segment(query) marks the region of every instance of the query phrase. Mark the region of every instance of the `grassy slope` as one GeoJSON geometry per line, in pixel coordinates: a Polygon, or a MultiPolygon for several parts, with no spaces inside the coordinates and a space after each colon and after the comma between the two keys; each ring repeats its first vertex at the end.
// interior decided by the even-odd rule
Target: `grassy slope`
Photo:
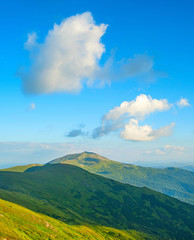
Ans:
{"type": "Polygon", "coordinates": [[[35,171],[22,173],[14,172],[0,172],[0,198],[14,202],[33,210],[53,217],[69,224],[82,224],[99,225],[122,229],[132,229],[149,234],[154,234],[162,239],[170,239],[187,240],[193,238],[194,207],[190,205],[151,190],[146,188],[139,188],[124,184],[92,174],[72,165],[60,164],[48,165],[42,167],[35,167],[30,169],[35,171]]]}
{"type": "Polygon", "coordinates": [[[18,166],[2,169],[0,169],[0,171],[4,171],[19,172],[23,172],[32,167],[41,166],[43,165],[41,164],[30,164],[28,165],[18,166]]]}
{"type": "Polygon", "coordinates": [[[123,231],[115,229],[105,227],[101,226],[80,226],[82,225],[75,226],[71,226],[64,223],[55,219],[42,214],[38,214],[30,210],[15,204],[0,199],[0,239],[19,239],[17,240],[30,239],[40,240],[49,239],[88,239],[93,240],[114,239],[118,239],[123,240],[127,239],[132,240],[141,240],[145,239],[142,234],[135,231],[123,231]]]}
{"type": "Polygon", "coordinates": [[[136,186],[145,186],[168,195],[189,203],[194,204],[194,172],[189,171],[182,169],[176,168],[172,168],[158,169],[146,167],[140,167],[130,164],[125,164],[118,162],[112,161],[97,154],[85,152],[81,154],[73,154],[51,161],[52,164],[57,163],[62,163],[71,164],[82,168],[92,173],[96,173],[108,178],[136,186]]]}

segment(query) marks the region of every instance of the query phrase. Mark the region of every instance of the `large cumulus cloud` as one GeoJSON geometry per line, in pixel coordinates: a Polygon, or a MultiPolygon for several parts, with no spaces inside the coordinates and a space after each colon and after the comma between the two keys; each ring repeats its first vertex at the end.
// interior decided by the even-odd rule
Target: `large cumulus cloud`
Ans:
{"type": "Polygon", "coordinates": [[[23,88],[24,92],[28,94],[46,94],[58,92],[75,93],[80,91],[85,85],[90,87],[97,86],[103,86],[107,83],[109,84],[113,81],[117,81],[135,78],[152,81],[154,79],[166,76],[161,72],[154,70],[154,58],[146,54],[137,54],[132,57],[115,61],[112,55],[109,59],[105,59],[102,65],[101,60],[102,56],[105,51],[105,45],[102,43],[101,38],[105,33],[107,28],[107,24],[96,24],[91,13],[89,11],[84,13],[75,15],[64,20],[59,24],[54,24],[54,28],[50,30],[42,43],[37,42],[38,37],[35,32],[28,34],[28,38],[24,45],[25,49],[29,52],[31,61],[29,66],[20,71],[19,75],[22,80],[23,88]]]}
{"type": "Polygon", "coordinates": [[[41,44],[36,43],[37,37],[35,33],[28,35],[28,39],[24,47],[30,51],[32,58],[32,62],[30,68],[20,74],[23,82],[24,91],[28,93],[49,93],[61,91],[68,92],[78,92],[82,87],[85,80],[85,84],[92,84],[94,74],[98,69],[98,62],[105,50],[104,46],[100,40],[106,30],[107,26],[104,24],[96,25],[90,12],[87,12],[82,14],[73,16],[66,19],[59,24],[55,24],[53,29],[49,31],[43,43],[41,44]]]}

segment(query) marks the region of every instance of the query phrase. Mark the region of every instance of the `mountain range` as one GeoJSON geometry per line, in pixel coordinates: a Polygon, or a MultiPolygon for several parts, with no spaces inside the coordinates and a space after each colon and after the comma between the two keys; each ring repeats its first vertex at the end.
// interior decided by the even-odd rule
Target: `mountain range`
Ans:
{"type": "Polygon", "coordinates": [[[158,240],[189,240],[194,238],[194,206],[150,189],[146,187],[138,187],[123,183],[107,178],[107,173],[100,171],[95,174],[81,168],[81,165],[90,166],[95,162],[99,164],[102,162],[110,165],[110,170],[112,161],[93,153],[85,152],[81,154],[64,156],[65,159],[57,159],[45,165],[31,165],[12,168],[0,172],[0,239],[44,239],[126,239],[149,240],[153,239],[158,240]],[[79,167],[69,163],[78,160],[88,164],[81,164],[79,167]],[[85,159],[79,160],[85,156],[85,159]]]}
{"type": "Polygon", "coordinates": [[[126,164],[110,160],[95,153],[89,152],[82,152],[84,153],[73,154],[67,155],[49,162],[49,164],[54,164],[58,163],[69,164],[77,166],[82,168],[90,172],[124,183],[127,183],[132,185],[141,187],[145,186],[152,189],[191,204],[194,204],[194,172],[178,168],[173,167],[165,168],[160,168],[142,167],[130,164],[126,164]]]}

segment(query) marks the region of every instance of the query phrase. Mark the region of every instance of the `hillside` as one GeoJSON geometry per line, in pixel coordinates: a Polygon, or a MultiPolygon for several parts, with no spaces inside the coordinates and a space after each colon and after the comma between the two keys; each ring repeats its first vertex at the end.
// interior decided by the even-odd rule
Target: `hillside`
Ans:
{"type": "Polygon", "coordinates": [[[194,172],[188,171],[183,169],[175,168],[169,168],[161,169],[146,167],[141,167],[130,164],[125,164],[118,162],[112,161],[97,154],[89,152],[86,152],[78,154],[71,154],[54,160],[49,163],[51,164],[62,163],[74,165],[82,168],[92,173],[98,174],[111,179],[136,186],[145,186],[152,189],[186,202],[194,205],[194,172]]]}
{"type": "Polygon", "coordinates": [[[100,226],[80,226],[82,225],[74,226],[68,225],[62,222],[55,219],[42,214],[39,214],[18,205],[0,199],[0,239],[15,239],[21,240],[32,239],[36,240],[57,239],[75,239],[77,240],[81,239],[100,240],[110,239],[115,239],[126,240],[124,239],[133,240],[144,240],[146,236],[135,231],[123,231],[111,228],[100,226]]]}
{"type": "Polygon", "coordinates": [[[154,236],[151,239],[157,238],[162,240],[169,239],[185,240],[192,239],[194,230],[193,222],[194,222],[194,206],[179,201],[144,187],[140,188],[121,183],[96,175],[90,173],[82,169],[72,165],[62,164],[47,164],[49,165],[29,168],[26,172],[8,172],[4,171],[0,172],[0,198],[20,205],[28,208],[32,210],[49,216],[72,225],[90,225],[94,226],[98,225],[120,229],[133,229],[154,236]]]}
{"type": "Polygon", "coordinates": [[[17,166],[8,168],[0,169],[0,171],[6,171],[19,172],[23,172],[32,167],[41,166],[43,165],[40,164],[28,164],[30,165],[17,166]]]}

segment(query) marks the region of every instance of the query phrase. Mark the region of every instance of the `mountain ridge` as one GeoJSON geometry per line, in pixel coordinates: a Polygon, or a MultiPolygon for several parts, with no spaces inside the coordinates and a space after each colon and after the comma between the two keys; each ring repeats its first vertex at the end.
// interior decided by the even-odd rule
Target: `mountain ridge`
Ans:
{"type": "Polygon", "coordinates": [[[174,167],[170,167],[162,169],[158,168],[144,167],[114,161],[92,152],[85,152],[80,153],[76,154],[69,154],[65,156],[55,159],[46,164],[69,164],[77,166],[82,168],[90,172],[121,182],[130,184],[136,186],[145,186],[152,189],[163,193],[169,196],[174,197],[182,201],[194,204],[194,172],[187,170],[179,168],[174,167]]]}
{"type": "Polygon", "coordinates": [[[49,164],[44,166],[34,167],[25,172],[0,172],[0,197],[5,200],[15,203],[32,210],[55,218],[69,224],[82,224],[98,225],[120,229],[132,229],[149,235],[153,235],[153,239],[168,239],[187,240],[192,238],[194,230],[192,223],[194,220],[194,207],[190,205],[144,187],[140,188],[117,182],[107,178],[90,173],[76,166],[65,164],[49,164]]]}

